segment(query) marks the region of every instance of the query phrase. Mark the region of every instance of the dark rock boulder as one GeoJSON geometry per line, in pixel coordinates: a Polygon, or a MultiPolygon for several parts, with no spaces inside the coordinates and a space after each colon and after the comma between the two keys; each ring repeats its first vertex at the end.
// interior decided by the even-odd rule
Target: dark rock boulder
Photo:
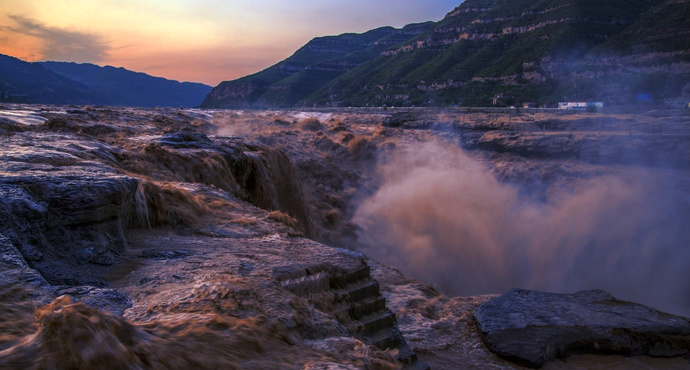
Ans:
{"type": "Polygon", "coordinates": [[[591,353],[631,355],[647,355],[657,357],[673,357],[687,354],[690,347],[690,323],[688,319],[667,314],[642,305],[618,300],[602,290],[583,291],[572,294],[561,294],[514,289],[481,305],[475,314],[479,329],[488,348],[498,355],[521,365],[532,367],[540,367],[548,361],[578,353],[591,353]]]}

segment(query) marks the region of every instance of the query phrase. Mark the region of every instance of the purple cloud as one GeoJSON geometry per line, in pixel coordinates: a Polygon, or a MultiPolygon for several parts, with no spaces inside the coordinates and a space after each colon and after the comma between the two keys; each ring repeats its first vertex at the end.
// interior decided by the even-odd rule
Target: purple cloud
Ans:
{"type": "Polygon", "coordinates": [[[65,61],[88,62],[98,62],[106,59],[110,48],[108,44],[100,35],[68,30],[47,26],[32,19],[17,15],[9,15],[8,17],[16,24],[4,28],[12,32],[41,39],[44,43],[43,49],[40,52],[43,59],[48,60],[65,61]]]}

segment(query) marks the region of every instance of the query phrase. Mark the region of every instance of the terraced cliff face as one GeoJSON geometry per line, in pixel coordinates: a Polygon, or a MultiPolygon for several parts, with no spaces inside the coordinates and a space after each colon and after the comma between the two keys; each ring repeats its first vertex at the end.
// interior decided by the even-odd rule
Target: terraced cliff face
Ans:
{"type": "Polygon", "coordinates": [[[688,82],[688,44],[677,34],[685,34],[689,26],[676,19],[686,17],[688,8],[675,2],[663,1],[602,2],[577,0],[572,1],[509,2],[505,1],[466,1],[428,31],[411,41],[384,51],[381,56],[364,65],[324,88],[316,102],[326,102],[331,94],[338,94],[345,105],[500,105],[518,105],[526,101],[555,105],[556,101],[591,100],[604,101],[610,104],[631,104],[640,92],[652,94],[658,103],[666,97],[680,97],[683,85],[688,82]],[[496,103],[492,99],[496,94],[503,94],[496,103]]]}
{"type": "MultiPolygon", "coordinates": [[[[690,47],[687,42],[689,29],[687,2],[670,0],[600,1],[580,0],[506,1],[467,0],[442,19],[421,29],[417,25],[400,37],[372,44],[356,63],[337,64],[343,59],[319,60],[315,64],[330,64],[305,68],[321,70],[322,74],[304,73],[274,85],[274,79],[261,89],[255,88],[265,82],[262,76],[271,70],[287,63],[289,59],[265,71],[219,86],[204,104],[210,107],[245,105],[259,101],[268,106],[313,106],[433,106],[462,105],[466,106],[517,105],[527,102],[554,106],[559,101],[601,100],[610,105],[628,105],[636,103],[638,94],[651,95],[654,102],[663,104],[663,99],[680,97],[684,85],[690,82],[690,47]],[[290,99],[278,98],[289,92],[290,99]],[[259,95],[248,99],[253,91],[259,95]],[[247,90],[247,82],[255,89],[247,90]],[[245,99],[231,100],[238,95],[245,99]]],[[[325,59],[334,56],[322,53],[325,59]]]]}

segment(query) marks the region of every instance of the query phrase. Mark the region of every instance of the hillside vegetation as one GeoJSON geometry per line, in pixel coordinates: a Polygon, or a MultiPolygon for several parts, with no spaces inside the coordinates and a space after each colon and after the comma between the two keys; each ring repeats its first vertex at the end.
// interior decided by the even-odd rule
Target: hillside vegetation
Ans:
{"type": "Polygon", "coordinates": [[[634,104],[638,94],[651,94],[655,103],[681,96],[683,87],[690,82],[690,46],[689,3],[684,0],[616,0],[604,2],[591,0],[467,0],[438,22],[407,26],[400,30],[382,28],[359,35],[348,34],[314,39],[289,58],[259,73],[236,80],[223,82],[206,99],[203,105],[209,107],[281,106],[451,106],[515,105],[528,101],[543,105],[553,105],[562,100],[596,100],[615,105],[634,104]]]}

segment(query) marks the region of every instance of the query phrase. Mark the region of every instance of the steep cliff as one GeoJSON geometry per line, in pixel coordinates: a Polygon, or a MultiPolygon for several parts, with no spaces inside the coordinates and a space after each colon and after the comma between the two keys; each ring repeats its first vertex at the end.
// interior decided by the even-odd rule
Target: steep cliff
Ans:
{"type": "Polygon", "coordinates": [[[688,56],[690,52],[682,35],[688,32],[686,4],[670,1],[599,2],[582,0],[574,1],[550,1],[534,2],[520,1],[466,1],[430,30],[406,44],[387,50],[375,59],[328,85],[310,100],[314,102],[327,102],[334,94],[346,105],[492,105],[495,94],[504,94],[496,105],[516,105],[526,101],[552,105],[560,100],[602,100],[614,105],[634,102],[639,94],[651,94],[655,100],[679,96],[683,85],[688,82],[688,56]]]}

